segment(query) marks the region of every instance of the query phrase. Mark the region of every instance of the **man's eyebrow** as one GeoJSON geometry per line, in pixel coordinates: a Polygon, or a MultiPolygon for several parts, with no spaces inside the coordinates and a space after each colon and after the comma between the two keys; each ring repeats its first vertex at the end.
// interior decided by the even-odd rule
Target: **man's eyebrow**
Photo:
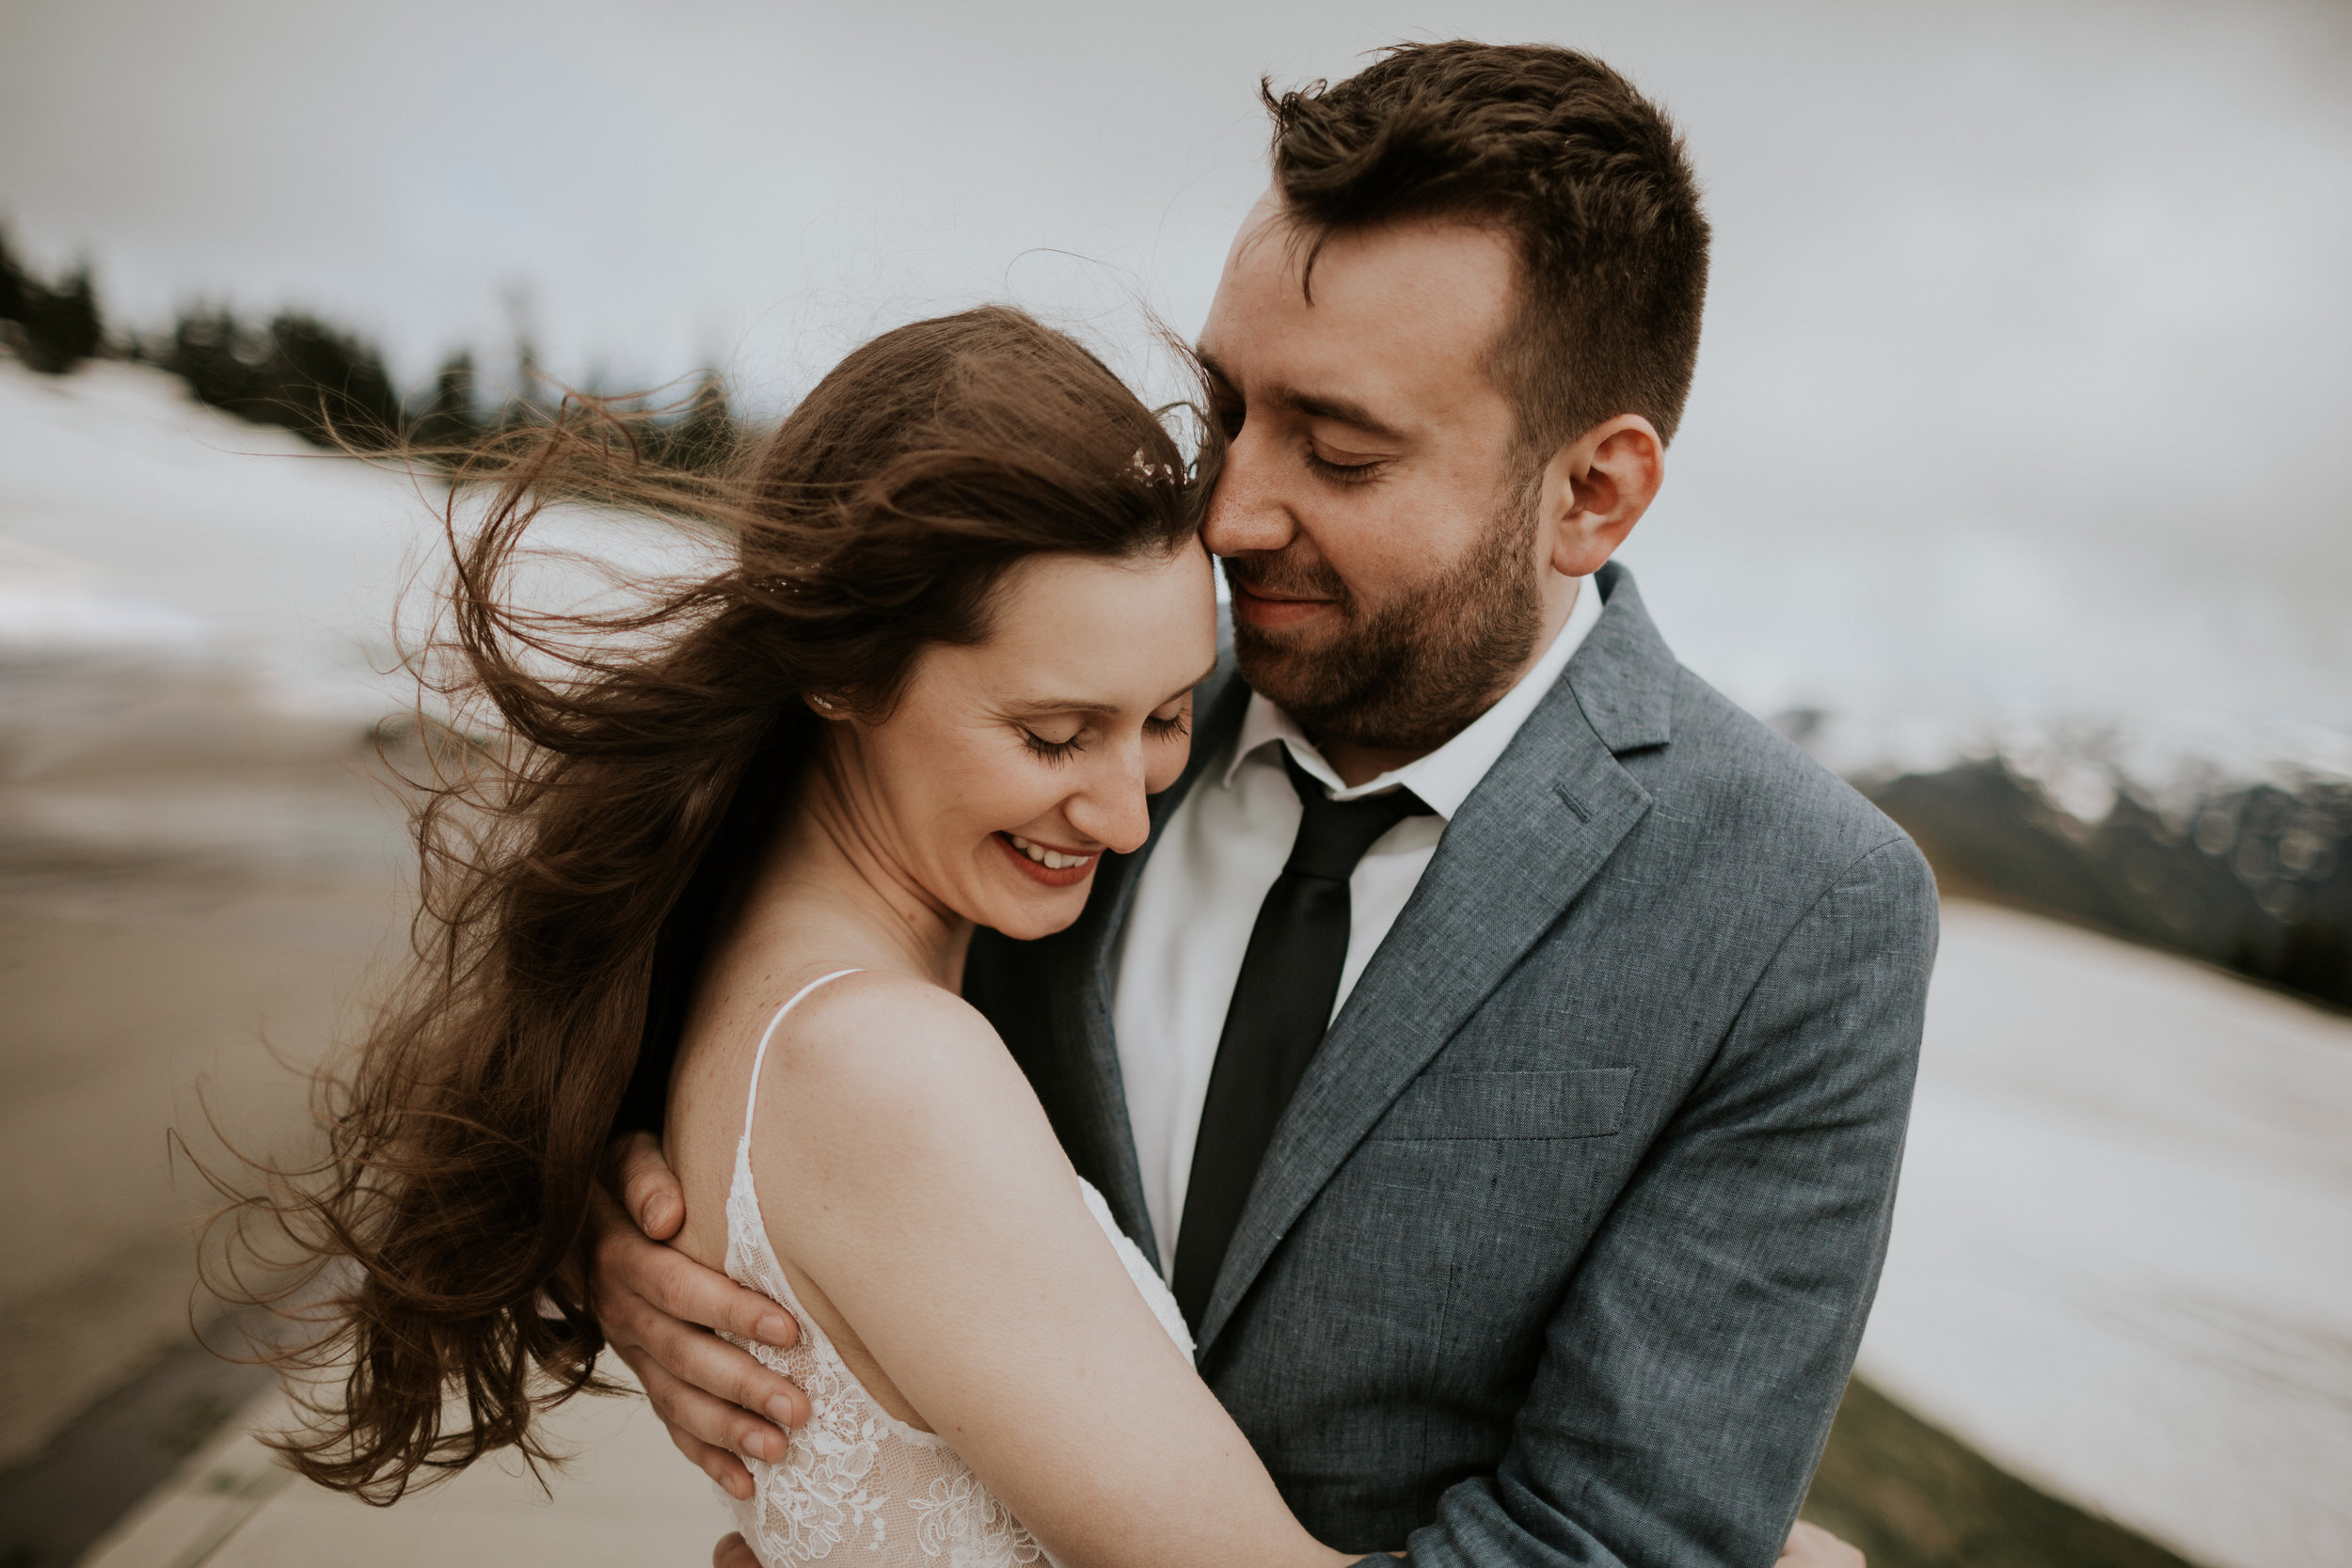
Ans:
{"type": "MultiPolygon", "coordinates": [[[[1401,445],[1407,443],[1407,435],[1377,417],[1361,404],[1343,397],[1304,392],[1278,385],[1265,390],[1257,401],[1289,407],[1310,417],[1344,424],[1375,437],[1401,445]]],[[[1202,348],[1195,347],[1194,356],[1217,389],[1236,390],[1231,375],[1214,355],[1202,348]]]]}
{"type": "Polygon", "coordinates": [[[1311,418],[1327,420],[1346,425],[1384,440],[1403,445],[1407,439],[1406,434],[1375,416],[1361,404],[1346,399],[1301,392],[1286,388],[1276,388],[1272,398],[1311,418]]]}

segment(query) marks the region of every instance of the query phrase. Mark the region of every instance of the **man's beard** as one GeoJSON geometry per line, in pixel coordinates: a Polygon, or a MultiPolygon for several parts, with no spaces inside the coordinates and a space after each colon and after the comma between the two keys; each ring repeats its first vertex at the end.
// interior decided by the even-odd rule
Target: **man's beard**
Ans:
{"type": "Polygon", "coordinates": [[[1278,555],[1236,555],[1222,562],[1230,581],[1239,586],[1332,600],[1343,621],[1339,631],[1309,641],[1260,630],[1237,614],[1234,626],[1239,670],[1251,689],[1285,710],[1319,744],[1336,741],[1372,749],[1425,752],[1443,744],[1490,706],[1528,659],[1541,626],[1542,608],[1534,548],[1535,497],[1529,494],[1516,498],[1469,559],[1444,575],[1376,609],[1364,608],[1327,564],[1293,565],[1278,555]]]}

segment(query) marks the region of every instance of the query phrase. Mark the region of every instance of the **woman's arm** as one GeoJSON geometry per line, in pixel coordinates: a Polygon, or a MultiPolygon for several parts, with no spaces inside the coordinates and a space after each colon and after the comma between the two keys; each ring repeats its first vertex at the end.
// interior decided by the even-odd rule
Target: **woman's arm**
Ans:
{"type": "Polygon", "coordinates": [[[879,974],[819,991],[771,1046],[754,1129],[753,1161],[778,1256],[817,1286],[905,1399],[1058,1559],[1074,1565],[1263,1564],[1320,1568],[1355,1560],[1317,1544],[1293,1516],[1246,1439],[1161,1327],[1085,1205],[1078,1182],[1027,1083],[981,1016],[952,994],[879,974]]]}

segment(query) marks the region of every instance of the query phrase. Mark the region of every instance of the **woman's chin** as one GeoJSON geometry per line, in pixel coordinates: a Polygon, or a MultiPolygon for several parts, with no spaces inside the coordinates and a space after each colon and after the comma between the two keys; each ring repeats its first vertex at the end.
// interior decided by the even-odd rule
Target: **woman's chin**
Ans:
{"type": "Polygon", "coordinates": [[[1075,923],[1083,912],[1091,882],[1090,877],[1085,881],[1060,889],[1036,886],[998,893],[989,900],[991,907],[978,922],[1010,938],[1023,941],[1036,940],[1061,932],[1075,923]]]}
{"type": "Polygon", "coordinates": [[[1104,855],[1066,856],[1056,850],[1057,858],[1078,861],[1075,864],[1051,865],[1033,858],[1011,842],[1010,834],[991,832],[979,847],[972,879],[964,885],[968,903],[959,904],[959,911],[975,923],[1016,940],[1027,941],[1054,935],[1074,924],[1083,911],[1104,855]]]}
{"type": "Polygon", "coordinates": [[[1094,856],[1083,867],[1064,868],[1050,878],[1022,867],[998,863],[986,878],[985,908],[977,913],[977,922],[1015,940],[1034,940],[1058,933],[1075,923],[1084,910],[1101,857],[1094,856]]]}

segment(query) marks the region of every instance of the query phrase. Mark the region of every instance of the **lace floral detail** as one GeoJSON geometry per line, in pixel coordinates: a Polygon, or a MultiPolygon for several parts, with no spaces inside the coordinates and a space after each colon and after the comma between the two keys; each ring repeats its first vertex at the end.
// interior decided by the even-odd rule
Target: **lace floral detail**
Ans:
{"type": "Polygon", "coordinates": [[[774,1465],[753,1461],[755,1517],[744,1533],[764,1563],[822,1560],[841,1544],[862,1544],[878,1553],[890,1544],[880,1470],[883,1447],[896,1433],[801,1307],[768,1246],[744,1158],[728,1199],[730,1276],[786,1304],[801,1325],[801,1340],[787,1352],[738,1340],[760,1361],[801,1386],[811,1401],[812,1419],[792,1433],[785,1461],[774,1465]],[[750,1236],[763,1244],[746,1247],[750,1236]]]}
{"type": "MultiPolygon", "coordinates": [[[[770,1243],[753,1177],[748,1119],[726,1204],[728,1233],[726,1273],[736,1281],[778,1302],[793,1314],[802,1333],[788,1351],[735,1340],[804,1390],[812,1418],[791,1433],[787,1457],[779,1464],[748,1461],[755,1486],[749,1501],[730,1500],[739,1528],[765,1568],[842,1557],[854,1568],[1026,1568],[1054,1559],[940,1437],[895,1419],[872,1399],[794,1294],[770,1243]]],[[[1085,1199],[1155,1313],[1188,1354],[1192,1347],[1171,1296],[1132,1243],[1120,1233],[1101,1196],[1088,1185],[1085,1199]]],[[[770,1038],[791,1003],[769,1024],[770,1038]]]]}
{"type": "Polygon", "coordinates": [[[929,1559],[946,1558],[948,1568],[1009,1568],[1039,1562],[1043,1554],[1041,1546],[991,1492],[968,1471],[937,1477],[925,1496],[911,1499],[918,1543],[929,1559]]]}

